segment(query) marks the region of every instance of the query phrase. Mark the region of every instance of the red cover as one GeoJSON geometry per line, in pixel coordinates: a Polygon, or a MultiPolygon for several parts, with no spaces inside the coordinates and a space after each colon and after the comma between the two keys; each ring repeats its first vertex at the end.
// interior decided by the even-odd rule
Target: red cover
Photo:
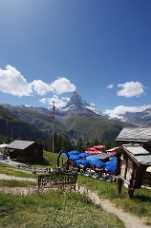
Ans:
{"type": "Polygon", "coordinates": [[[85,150],[90,151],[95,151],[97,150],[93,147],[89,147],[91,148],[88,148],[85,150]]]}
{"type": "Polygon", "coordinates": [[[100,150],[105,149],[106,146],[104,145],[97,145],[92,148],[94,148],[100,150]]]}
{"type": "Polygon", "coordinates": [[[95,155],[103,153],[99,151],[95,149],[96,150],[87,150],[86,153],[88,153],[90,155],[95,155]]]}
{"type": "Polygon", "coordinates": [[[96,151],[100,150],[99,151],[105,148],[105,145],[98,145],[96,146],[90,147],[85,150],[90,151],[95,151],[98,150],[96,151]]]}

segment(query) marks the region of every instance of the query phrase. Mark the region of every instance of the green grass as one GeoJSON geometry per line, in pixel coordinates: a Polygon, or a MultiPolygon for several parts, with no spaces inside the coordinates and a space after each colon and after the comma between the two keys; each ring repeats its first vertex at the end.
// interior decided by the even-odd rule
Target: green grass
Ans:
{"type": "Polygon", "coordinates": [[[43,156],[44,156],[44,160],[45,159],[49,162],[49,166],[54,167],[58,166],[57,165],[57,160],[58,154],[57,153],[47,152],[49,151],[44,151],[43,156]]]}
{"type": "MultiPolygon", "coordinates": [[[[86,186],[90,189],[96,191],[100,197],[109,199],[118,207],[122,208],[127,211],[135,214],[142,217],[145,217],[148,224],[151,224],[151,191],[144,189],[136,190],[134,196],[134,198],[130,200],[127,193],[127,189],[123,188],[123,194],[119,196],[117,192],[117,187],[116,183],[109,183],[102,181],[95,180],[87,177],[79,176],[78,181],[81,185],[85,185],[86,186]]],[[[0,165],[0,173],[4,173],[9,175],[13,175],[23,177],[33,177],[32,174],[24,173],[19,170],[13,169],[15,168],[0,165]]],[[[56,167],[56,163],[58,154],[53,153],[45,151],[44,152],[44,158],[48,161],[46,165],[37,165],[37,167],[56,167]]],[[[17,186],[22,185],[22,183],[18,182],[14,183],[6,183],[5,181],[6,186],[8,185],[13,186],[17,186]]],[[[23,183],[23,188],[26,184],[27,186],[27,183],[23,183]]],[[[0,186],[3,183],[1,182],[0,186]]]]}
{"type": "Polygon", "coordinates": [[[34,177],[32,178],[37,177],[35,175],[29,172],[30,173],[26,172],[25,172],[11,166],[5,165],[0,164],[0,174],[4,174],[18,177],[24,177],[29,178],[29,177],[31,178],[34,177]]]}
{"type": "Polygon", "coordinates": [[[10,180],[0,180],[0,187],[5,187],[3,186],[8,187],[27,187],[34,186],[37,184],[29,181],[24,181],[10,180]]]}
{"type": "Polygon", "coordinates": [[[123,228],[124,226],[120,220],[116,217],[103,211],[101,208],[95,206],[84,197],[77,193],[68,193],[58,192],[51,191],[51,192],[42,194],[34,193],[30,195],[26,196],[15,196],[8,194],[0,193],[0,227],[7,228],[15,228],[19,227],[30,228],[30,227],[35,228],[86,228],[102,228],[106,227],[111,228],[123,228]]]}
{"type": "Polygon", "coordinates": [[[119,194],[117,192],[117,184],[115,183],[108,183],[104,181],[95,180],[88,177],[79,176],[78,180],[79,184],[87,186],[87,188],[97,192],[100,197],[103,198],[107,198],[111,200],[116,206],[122,208],[127,211],[131,213],[133,213],[137,215],[145,218],[146,222],[146,223],[151,225],[151,191],[146,189],[139,189],[135,191],[133,199],[129,199],[128,195],[127,190],[126,188],[123,188],[123,191],[121,195],[119,197],[119,194]]]}
{"type": "Polygon", "coordinates": [[[57,167],[57,159],[58,155],[57,153],[47,152],[49,151],[44,151],[43,153],[44,161],[42,163],[38,164],[32,164],[33,167],[39,167],[43,168],[43,167],[47,168],[48,166],[48,168],[53,167],[57,167]]]}
{"type": "MultiPolygon", "coordinates": [[[[37,177],[35,176],[37,175],[30,173],[32,172],[25,172],[20,169],[18,169],[14,167],[8,165],[0,164],[0,174],[4,174],[18,177],[33,178],[37,177]]],[[[33,169],[35,167],[40,168],[44,168],[49,167],[47,168],[53,167],[57,167],[57,158],[58,154],[50,152],[44,151],[44,162],[41,164],[34,164],[32,165],[33,169]]]]}
{"type": "MultiPolygon", "coordinates": [[[[43,162],[39,164],[34,164],[31,166],[35,167],[39,167],[44,168],[45,166],[45,168],[49,167],[47,168],[54,167],[54,168],[57,167],[57,163],[58,153],[54,153],[46,151],[43,152],[44,161],[45,162],[43,162]]],[[[64,159],[66,158],[61,157],[64,159]]]]}

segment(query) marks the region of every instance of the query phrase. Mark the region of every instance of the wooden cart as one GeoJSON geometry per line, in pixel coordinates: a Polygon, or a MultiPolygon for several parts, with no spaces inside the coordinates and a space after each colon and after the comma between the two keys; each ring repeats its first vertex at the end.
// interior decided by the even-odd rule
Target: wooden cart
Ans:
{"type": "MultiPolygon", "coordinates": [[[[120,174],[118,180],[118,189],[119,193],[121,193],[122,187],[123,184],[127,185],[128,189],[128,193],[130,198],[134,196],[133,195],[136,188],[137,189],[141,188],[141,187],[144,182],[144,178],[146,175],[146,171],[147,167],[151,166],[151,153],[143,148],[141,144],[125,144],[121,146],[122,150],[121,152],[120,167],[120,174]]],[[[151,178],[149,181],[148,179],[148,181],[151,186],[151,178]]]]}

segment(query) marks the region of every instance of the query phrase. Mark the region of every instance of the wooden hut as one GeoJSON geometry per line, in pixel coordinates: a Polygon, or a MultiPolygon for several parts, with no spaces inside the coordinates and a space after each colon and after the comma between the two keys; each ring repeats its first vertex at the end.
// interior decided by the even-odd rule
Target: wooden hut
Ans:
{"type": "Polygon", "coordinates": [[[116,139],[117,143],[121,145],[127,143],[138,143],[142,145],[143,145],[143,147],[149,151],[151,151],[151,128],[142,128],[136,127],[138,128],[126,128],[122,129],[120,133],[116,139]]]}
{"type": "MultiPolygon", "coordinates": [[[[150,187],[151,185],[151,179],[149,174],[148,173],[149,168],[147,168],[151,166],[151,128],[125,128],[127,129],[123,129],[117,138],[117,142],[121,144],[121,149],[120,170],[120,177],[123,181],[128,187],[128,192],[130,197],[132,197],[135,189],[139,188],[147,182],[150,187]],[[122,144],[124,143],[129,143],[127,144],[122,144]]],[[[120,180],[119,185],[121,182],[120,180]]]]}
{"type": "Polygon", "coordinates": [[[22,162],[39,162],[43,160],[43,149],[42,145],[40,145],[33,141],[17,140],[16,140],[7,145],[7,153],[11,159],[13,159],[22,162]]]}

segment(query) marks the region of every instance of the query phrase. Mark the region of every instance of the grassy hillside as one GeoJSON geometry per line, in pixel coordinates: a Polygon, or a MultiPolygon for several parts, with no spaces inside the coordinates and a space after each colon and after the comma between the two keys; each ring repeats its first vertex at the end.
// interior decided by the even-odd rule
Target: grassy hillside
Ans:
{"type": "MultiPolygon", "coordinates": [[[[115,183],[109,183],[104,181],[96,180],[89,178],[90,177],[79,176],[78,179],[78,183],[82,185],[84,185],[89,189],[96,191],[101,198],[107,198],[111,200],[117,207],[120,207],[127,211],[135,214],[138,216],[144,217],[147,223],[151,225],[151,191],[146,189],[140,189],[135,191],[134,197],[133,199],[129,199],[127,189],[123,187],[123,192],[120,196],[117,192],[117,184],[115,183]]],[[[49,152],[44,152],[45,156],[53,167],[54,166],[56,165],[57,154],[56,154],[49,152]]]]}
{"type": "Polygon", "coordinates": [[[28,123],[45,133],[51,132],[55,123],[55,126],[56,132],[61,133],[65,131],[63,124],[58,121],[53,119],[51,114],[49,110],[47,109],[30,107],[22,106],[15,107],[13,106],[8,106],[8,111],[13,115],[19,120],[23,122],[28,123]]]}
{"type": "Polygon", "coordinates": [[[77,115],[75,116],[70,117],[72,118],[67,119],[65,123],[68,127],[68,132],[74,137],[80,137],[85,140],[93,141],[96,139],[105,143],[108,142],[110,143],[114,141],[116,137],[122,128],[124,124],[119,121],[113,120],[109,120],[107,117],[103,116],[94,117],[92,116],[88,117],[88,116],[77,115]]]}
{"type": "Polygon", "coordinates": [[[26,123],[17,119],[16,116],[11,113],[10,113],[8,109],[1,106],[0,107],[0,143],[6,142],[17,138],[21,139],[34,140],[39,140],[42,142],[44,139],[44,134],[38,129],[34,126],[28,123],[26,123]]]}
{"type": "Polygon", "coordinates": [[[7,165],[0,164],[0,174],[5,174],[10,176],[23,177],[28,177],[26,178],[30,177],[34,177],[32,178],[36,177],[35,175],[30,172],[24,171],[20,169],[18,169],[14,167],[7,165]]]}
{"type": "Polygon", "coordinates": [[[14,196],[0,193],[1,202],[0,203],[0,227],[14,228],[18,227],[22,227],[43,228],[43,227],[56,228],[82,228],[86,227],[89,228],[96,227],[94,228],[113,227],[124,227],[124,225],[114,216],[105,212],[100,208],[96,207],[83,196],[77,193],[66,193],[50,191],[49,193],[37,194],[36,193],[28,196],[14,196]]]}
{"type": "MultiPolygon", "coordinates": [[[[5,194],[0,194],[1,199],[0,204],[0,214],[3,216],[0,216],[0,227],[9,227],[9,223],[12,218],[13,222],[13,227],[18,227],[22,224],[25,224],[25,227],[42,227],[41,222],[46,222],[46,227],[53,227],[50,222],[55,221],[55,227],[101,227],[100,224],[103,226],[105,221],[109,226],[107,227],[113,227],[111,224],[112,217],[101,210],[95,207],[82,197],[76,194],[69,195],[67,194],[50,192],[52,193],[41,195],[33,194],[32,197],[19,197],[9,196],[5,194]],[[40,218],[37,217],[39,212],[41,216],[40,218]],[[74,223],[77,225],[70,226],[74,223]],[[13,220],[13,216],[15,217],[15,221],[13,220]],[[63,222],[63,217],[66,219],[63,222]],[[90,220],[91,215],[93,219],[90,220]],[[55,218],[56,215],[58,215],[56,219],[55,218]],[[35,217],[36,221],[33,221],[35,217]],[[78,222],[82,220],[82,223],[78,222]],[[50,226],[47,224],[50,223],[50,226]]],[[[151,191],[146,189],[142,189],[136,190],[135,194],[133,199],[129,199],[127,189],[123,188],[123,193],[120,195],[118,195],[117,190],[117,183],[110,183],[103,181],[95,180],[88,177],[80,176],[78,178],[78,183],[85,186],[93,191],[97,192],[100,198],[106,198],[112,201],[117,207],[122,208],[126,211],[133,213],[140,217],[143,217],[147,224],[151,225],[151,191]]],[[[36,183],[30,183],[23,181],[0,181],[0,186],[17,187],[25,187],[34,185],[36,183]]],[[[21,176],[32,177],[32,174],[27,174],[15,169],[10,167],[2,167],[0,172],[4,173],[4,170],[10,174],[11,170],[14,176],[21,176]]],[[[55,167],[56,165],[57,154],[45,151],[44,153],[45,159],[47,159],[49,163],[49,167],[55,167]]],[[[114,217],[112,223],[116,226],[123,227],[121,223],[114,217]]]]}
{"type": "MultiPolygon", "coordinates": [[[[25,227],[40,228],[46,227],[53,228],[65,228],[69,227],[74,228],[82,228],[86,227],[89,228],[96,227],[94,228],[113,227],[119,227],[124,228],[123,223],[116,217],[102,210],[101,208],[97,207],[86,198],[78,193],[70,193],[59,191],[57,192],[53,191],[49,191],[49,193],[33,193],[30,195],[25,196],[17,195],[13,195],[0,192],[0,227],[7,228],[25,227]]],[[[13,188],[16,193],[16,187],[25,187],[23,188],[31,187],[35,187],[35,183],[31,183],[27,181],[9,180],[0,180],[0,187],[4,188],[4,186],[13,188]]],[[[32,174],[25,173],[12,167],[3,165],[0,170],[0,173],[4,173],[18,177],[32,177],[32,174]]],[[[55,167],[57,155],[50,152],[45,151],[44,154],[45,158],[49,161],[49,165],[55,167]]]]}
{"type": "Polygon", "coordinates": [[[18,187],[27,187],[25,188],[30,187],[36,187],[36,182],[27,181],[21,180],[23,181],[17,180],[0,180],[0,187],[4,188],[7,187],[16,189],[18,187]]]}

